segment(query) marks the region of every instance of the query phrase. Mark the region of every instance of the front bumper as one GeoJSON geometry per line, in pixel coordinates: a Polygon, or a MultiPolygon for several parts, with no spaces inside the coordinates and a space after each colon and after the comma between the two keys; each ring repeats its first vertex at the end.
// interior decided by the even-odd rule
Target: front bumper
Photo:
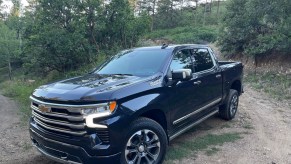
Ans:
{"type": "Polygon", "coordinates": [[[30,134],[33,145],[34,146],[43,154],[49,158],[55,161],[57,161],[63,163],[71,163],[75,164],[82,163],[119,163],[120,159],[120,153],[115,154],[106,156],[93,156],[88,154],[82,147],[56,141],[45,137],[40,134],[31,128],[30,129],[30,134]]]}

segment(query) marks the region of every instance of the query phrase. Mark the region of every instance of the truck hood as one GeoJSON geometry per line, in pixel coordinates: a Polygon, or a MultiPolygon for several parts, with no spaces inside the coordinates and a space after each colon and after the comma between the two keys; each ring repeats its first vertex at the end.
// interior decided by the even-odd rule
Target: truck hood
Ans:
{"type": "Polygon", "coordinates": [[[65,80],[50,84],[42,86],[36,89],[33,93],[33,97],[43,100],[47,101],[51,101],[78,102],[82,102],[86,101],[90,102],[103,101],[110,100],[113,92],[117,90],[139,82],[143,81],[147,79],[146,77],[142,77],[123,75],[105,75],[91,74],[87,74],[87,75],[65,80]]]}

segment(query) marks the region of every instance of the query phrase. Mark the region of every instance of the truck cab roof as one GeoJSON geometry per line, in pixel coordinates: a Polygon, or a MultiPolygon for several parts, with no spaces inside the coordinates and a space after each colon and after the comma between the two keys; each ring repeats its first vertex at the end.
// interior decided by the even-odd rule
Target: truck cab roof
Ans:
{"type": "Polygon", "coordinates": [[[143,47],[134,48],[131,50],[153,50],[162,49],[169,50],[173,50],[186,47],[190,47],[205,48],[209,48],[209,46],[208,45],[196,44],[170,44],[165,46],[163,45],[159,46],[155,46],[143,47]]]}

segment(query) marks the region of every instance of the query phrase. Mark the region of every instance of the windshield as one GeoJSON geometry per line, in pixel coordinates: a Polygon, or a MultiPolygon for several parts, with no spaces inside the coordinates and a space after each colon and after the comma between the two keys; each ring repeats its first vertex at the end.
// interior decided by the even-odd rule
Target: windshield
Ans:
{"type": "Polygon", "coordinates": [[[166,50],[156,49],[158,50],[130,50],[124,51],[111,58],[111,59],[100,67],[95,73],[102,74],[122,74],[138,76],[149,76],[154,74],[160,71],[170,51],[166,50]]]}

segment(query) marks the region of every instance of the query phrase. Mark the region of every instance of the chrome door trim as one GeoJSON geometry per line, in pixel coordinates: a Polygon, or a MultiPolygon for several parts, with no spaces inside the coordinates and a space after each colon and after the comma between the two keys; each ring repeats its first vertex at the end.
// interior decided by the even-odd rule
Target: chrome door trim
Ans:
{"type": "Polygon", "coordinates": [[[182,117],[178,119],[173,122],[174,125],[177,124],[182,121],[194,115],[195,114],[196,114],[214,105],[218,103],[223,99],[221,98],[219,98],[206,105],[202,107],[197,110],[196,110],[193,112],[182,117]]]}
{"type": "Polygon", "coordinates": [[[179,131],[170,137],[168,138],[171,140],[172,140],[183,133],[191,128],[196,125],[202,122],[212,116],[216,114],[217,112],[218,114],[218,110],[216,110],[214,111],[200,119],[192,124],[191,124],[184,128],[179,131]]]}

